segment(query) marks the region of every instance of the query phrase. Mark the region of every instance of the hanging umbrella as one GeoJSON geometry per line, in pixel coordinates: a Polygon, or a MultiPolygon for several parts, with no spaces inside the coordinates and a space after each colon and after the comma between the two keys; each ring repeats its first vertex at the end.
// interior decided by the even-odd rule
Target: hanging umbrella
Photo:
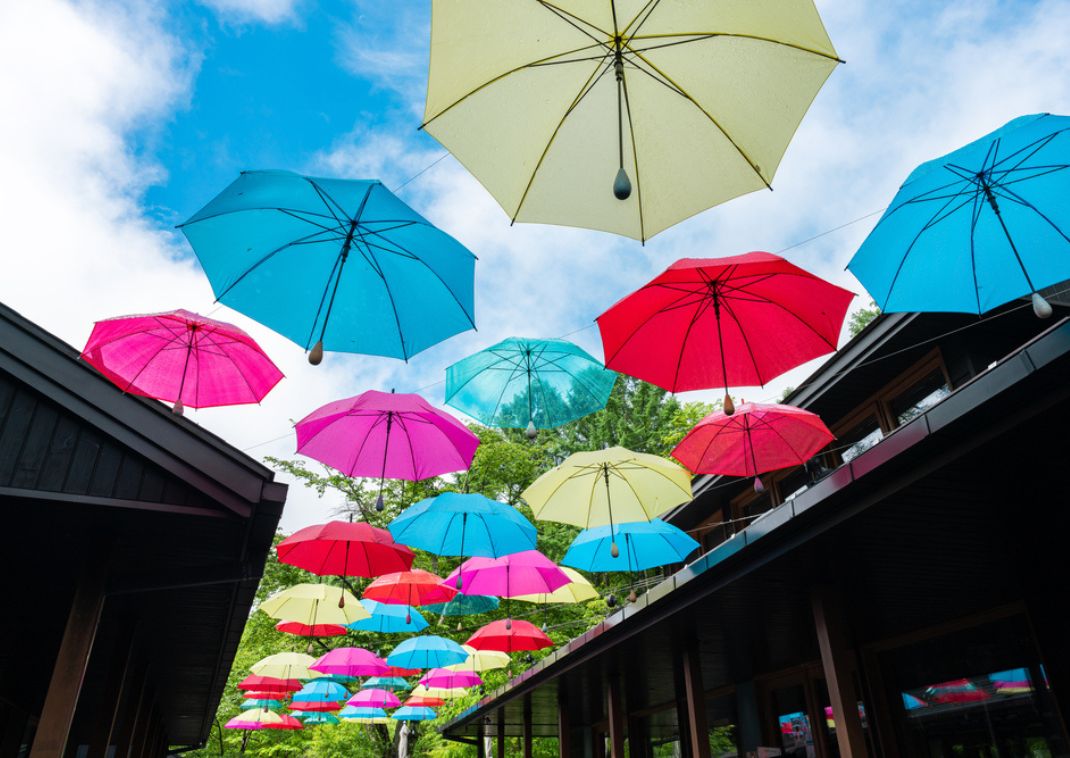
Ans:
{"type": "Polygon", "coordinates": [[[500,605],[499,598],[491,596],[459,594],[446,603],[431,604],[424,607],[425,611],[445,616],[458,616],[475,615],[496,610],[500,605]]]}
{"type": "Polygon", "coordinates": [[[421,707],[403,706],[392,714],[393,719],[401,721],[422,721],[433,720],[436,716],[435,711],[429,707],[421,707]]]}
{"type": "Polygon", "coordinates": [[[338,674],[322,674],[315,679],[315,681],[330,682],[334,682],[342,685],[347,686],[357,681],[358,677],[338,674]]]}
{"type": "Polygon", "coordinates": [[[371,676],[386,675],[388,668],[386,662],[367,649],[352,647],[343,647],[330,650],[308,666],[315,671],[327,674],[340,674],[346,676],[371,676]]]}
{"type": "Polygon", "coordinates": [[[262,709],[253,709],[242,713],[232,718],[225,724],[225,728],[252,731],[267,728],[267,725],[272,723],[279,724],[283,723],[282,715],[270,710],[262,709]]]}
{"type": "Polygon", "coordinates": [[[382,489],[385,478],[414,481],[468,469],[479,443],[478,437],[453,416],[435,408],[417,394],[396,394],[369,390],[357,396],[328,403],[296,423],[297,452],[331,466],[348,477],[379,478],[379,495],[375,509],[383,510],[382,489]]]}
{"type": "Polygon", "coordinates": [[[597,318],[607,366],[674,392],[721,387],[726,389],[724,408],[730,415],[733,407],[728,387],[762,385],[802,363],[834,351],[853,294],[805,271],[780,257],[763,251],[723,258],[678,260],[640,289],[619,301],[597,318]]]}
{"type": "Polygon", "coordinates": [[[419,684],[412,692],[412,696],[405,702],[415,701],[427,704],[425,701],[445,701],[465,697],[470,691],[466,688],[429,688],[419,684]]]}
{"type": "Polygon", "coordinates": [[[280,678],[275,676],[251,674],[245,677],[238,685],[238,689],[248,693],[265,694],[283,694],[300,690],[302,685],[297,676],[280,678]]]}
{"type": "Polygon", "coordinates": [[[299,691],[294,694],[292,699],[294,703],[301,702],[334,702],[346,699],[349,695],[349,691],[342,685],[336,682],[317,679],[305,684],[299,691]]]}
{"type": "Polygon", "coordinates": [[[488,189],[513,221],[549,223],[605,230],[642,240],[698,212],[748,192],[769,187],[788,144],[810,104],[839,60],[812,0],[782,0],[772,4],[688,2],[583,3],[505,2],[467,4],[438,1],[433,4],[429,83],[423,127],[440,142],[488,189]]]}
{"type": "Polygon", "coordinates": [[[294,701],[289,705],[290,710],[296,713],[307,712],[331,712],[336,711],[342,707],[342,701],[294,701]]]}
{"type": "Polygon", "coordinates": [[[404,510],[389,526],[390,532],[398,542],[441,556],[487,556],[495,558],[522,551],[535,549],[537,530],[515,507],[492,500],[480,494],[445,492],[434,497],[422,500],[404,510]]]}
{"type": "Polygon", "coordinates": [[[407,359],[454,334],[474,328],[473,290],[475,256],[447,234],[435,228],[376,181],[309,178],[282,171],[247,171],[180,227],[194,249],[218,300],[252,317],[310,351],[310,362],[318,364],[325,349],[407,359]]]}
{"type": "Polygon", "coordinates": [[[361,688],[373,688],[386,689],[398,691],[404,691],[412,688],[405,679],[400,677],[382,676],[375,676],[367,679],[361,686],[361,688]]]}
{"type": "MultiPolygon", "coordinates": [[[[316,661],[313,657],[305,654],[290,652],[284,652],[265,657],[250,667],[251,673],[263,677],[270,677],[287,680],[302,679],[315,679],[319,674],[308,669],[316,661]]],[[[299,685],[294,690],[300,689],[299,685]]]]}
{"type": "Polygon", "coordinates": [[[331,713],[317,712],[305,712],[296,715],[300,718],[305,725],[314,724],[340,724],[340,719],[331,713]]]}
{"type": "Polygon", "coordinates": [[[574,569],[564,566],[560,566],[561,570],[569,579],[569,583],[562,586],[550,593],[538,593],[518,596],[512,599],[528,602],[542,604],[571,604],[588,601],[596,598],[600,595],[587,579],[574,569]]]}
{"type": "Polygon", "coordinates": [[[639,571],[659,566],[683,562],[700,545],[685,532],[659,519],[649,521],[618,523],[614,527],[602,526],[582,531],[571,544],[563,560],[571,566],[592,572],[639,571]],[[620,545],[619,554],[614,556],[611,551],[614,544],[620,545]]]}
{"type": "Polygon", "coordinates": [[[347,702],[347,706],[360,707],[389,708],[394,708],[400,706],[400,700],[391,692],[387,690],[375,688],[369,689],[362,689],[350,698],[347,702]]]}
{"type": "Polygon", "coordinates": [[[281,621],[275,624],[275,630],[285,633],[305,637],[326,637],[341,636],[346,634],[347,630],[346,626],[334,624],[320,624],[310,625],[294,621],[281,621]]]}
{"type": "Polygon", "coordinates": [[[585,528],[629,521],[649,520],[677,505],[691,499],[691,478],[687,471],[663,458],[614,447],[599,451],[575,453],[558,466],[543,474],[525,490],[522,496],[532,509],[536,519],[571,524],[585,528]]]}
{"type": "Polygon", "coordinates": [[[1051,316],[1051,308],[1039,291],[1070,279],[1070,208],[1065,201],[1070,189],[1070,117],[1047,114],[1022,116],[976,141],[914,169],[848,266],[883,311],[945,311],[981,314],[1014,299],[1030,295],[1037,316],[1051,316]]]}
{"type": "Polygon", "coordinates": [[[421,614],[411,606],[385,603],[365,598],[360,601],[370,615],[365,619],[355,622],[348,627],[350,630],[381,633],[411,633],[421,631],[429,626],[421,614]]]}
{"type": "Polygon", "coordinates": [[[259,709],[265,709],[272,710],[282,708],[283,704],[281,700],[270,698],[256,698],[254,699],[244,699],[240,705],[240,710],[259,709]]]}
{"type": "Polygon", "coordinates": [[[368,723],[387,723],[388,719],[386,711],[381,708],[375,707],[355,707],[347,706],[337,714],[339,718],[365,722],[368,723]]]}
{"type": "Polygon", "coordinates": [[[390,604],[400,604],[412,606],[421,606],[449,601],[457,594],[457,590],[444,584],[441,578],[436,575],[426,571],[416,569],[409,571],[384,575],[374,580],[364,591],[364,598],[390,604]]]}
{"type": "Polygon", "coordinates": [[[419,684],[432,688],[445,688],[449,689],[461,687],[467,688],[481,685],[484,681],[476,672],[469,670],[461,670],[441,668],[433,668],[419,680],[419,684]]]}
{"type": "Polygon", "coordinates": [[[297,621],[310,626],[325,624],[345,625],[368,617],[368,613],[351,593],[342,588],[324,584],[298,584],[275,593],[260,605],[260,609],[273,618],[289,621],[297,621]]]}
{"type": "Polygon", "coordinates": [[[427,669],[446,666],[464,661],[469,656],[460,645],[446,638],[432,635],[425,635],[410,638],[400,643],[386,659],[389,665],[410,668],[427,669]]]}
{"type": "Polygon", "coordinates": [[[559,567],[539,552],[533,549],[496,558],[473,557],[465,561],[447,577],[444,584],[460,586],[464,593],[496,596],[505,598],[541,592],[549,593],[568,583],[569,579],[559,567]]]}
{"type": "Polygon", "coordinates": [[[452,671],[469,671],[480,672],[504,668],[510,664],[510,657],[505,653],[492,650],[480,650],[468,645],[462,645],[463,649],[468,653],[468,658],[463,662],[446,667],[452,671]]]}
{"type": "Polygon", "coordinates": [[[396,544],[389,532],[364,523],[333,521],[303,528],[281,541],[276,548],[280,562],[299,567],[317,575],[372,577],[387,573],[411,569],[414,558],[412,551],[403,545],[396,544]]]}
{"type": "Polygon", "coordinates": [[[535,339],[511,337],[447,367],[445,402],[488,426],[507,428],[526,428],[529,438],[535,438],[537,428],[554,428],[604,408],[617,376],[575,343],[559,339],[535,339]]]}
{"type": "Polygon", "coordinates": [[[96,322],[81,356],[125,392],[174,403],[174,412],[181,415],[184,406],[196,408],[258,403],[284,376],[252,338],[238,327],[183,310],[171,312],[119,317],[96,322]]]}
{"type": "Polygon", "coordinates": [[[804,464],[835,438],[816,414],[791,406],[776,404],[743,403],[731,417],[722,412],[716,412],[706,417],[695,426],[672,451],[671,455],[695,473],[755,477],[755,490],[764,490],[759,477],[760,473],[804,464]]]}
{"type": "Polygon", "coordinates": [[[446,700],[442,698],[426,696],[427,695],[419,696],[413,695],[405,700],[402,707],[425,707],[436,708],[445,704],[446,700]]]}
{"type": "Polygon", "coordinates": [[[482,627],[469,638],[466,644],[480,650],[491,650],[507,653],[536,650],[554,646],[552,640],[534,625],[529,622],[521,620],[514,620],[509,625],[506,620],[497,620],[482,627]]]}

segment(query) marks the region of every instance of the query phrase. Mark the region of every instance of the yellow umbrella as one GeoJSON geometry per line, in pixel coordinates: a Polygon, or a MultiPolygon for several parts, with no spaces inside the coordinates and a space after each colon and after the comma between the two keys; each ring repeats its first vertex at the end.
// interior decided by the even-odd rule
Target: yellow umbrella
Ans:
{"type": "Polygon", "coordinates": [[[569,604],[583,602],[597,598],[599,594],[589,581],[577,571],[568,567],[560,566],[561,570],[569,577],[570,583],[563,586],[551,593],[540,593],[518,596],[511,599],[540,604],[561,603],[569,604]]]}
{"type": "Polygon", "coordinates": [[[276,593],[262,603],[259,608],[273,618],[286,621],[299,622],[310,626],[327,624],[344,625],[369,618],[370,614],[351,592],[342,588],[325,584],[298,584],[276,593]]]}
{"type": "MultiPolygon", "coordinates": [[[[508,667],[510,661],[509,655],[503,652],[488,650],[478,650],[468,645],[462,646],[469,656],[464,662],[445,667],[452,671],[472,671],[479,672],[508,667]]],[[[561,567],[567,572],[571,570],[561,567]]]]}
{"type": "Polygon", "coordinates": [[[285,652],[267,656],[250,667],[251,673],[261,676],[283,679],[311,679],[323,676],[320,672],[310,670],[309,666],[314,663],[316,659],[309,655],[291,652],[285,652]]]}
{"type": "Polygon", "coordinates": [[[423,127],[475,175],[514,220],[594,228],[643,240],[700,211],[740,195],[770,186],[785,150],[819,89],[840,61],[812,0],[723,0],[719,2],[653,2],[642,0],[533,2],[529,0],[434,0],[428,89],[423,127]]]}
{"type": "Polygon", "coordinates": [[[469,693],[469,688],[449,688],[427,687],[423,685],[418,685],[410,692],[410,697],[432,697],[444,700],[455,699],[462,697],[469,693]]]}

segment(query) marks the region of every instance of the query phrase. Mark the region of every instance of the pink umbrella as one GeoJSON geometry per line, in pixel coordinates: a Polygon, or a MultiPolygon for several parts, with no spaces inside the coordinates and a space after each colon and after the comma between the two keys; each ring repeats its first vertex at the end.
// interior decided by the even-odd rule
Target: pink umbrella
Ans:
{"type": "Polygon", "coordinates": [[[309,666],[310,669],[327,674],[335,674],[345,676],[383,676],[388,672],[389,666],[380,658],[366,649],[351,647],[340,647],[329,651],[309,666]]]}
{"type": "Polygon", "coordinates": [[[351,477],[379,477],[380,495],[375,508],[382,511],[382,485],[385,478],[414,481],[468,469],[480,440],[456,418],[432,406],[419,395],[386,393],[370,390],[357,396],[329,403],[314,411],[296,424],[297,452],[322,462],[351,477]]]}
{"type": "Polygon", "coordinates": [[[419,684],[429,688],[440,688],[445,689],[466,688],[481,685],[483,682],[480,676],[474,671],[454,671],[444,668],[433,668],[419,680],[419,684]]]}
{"type": "Polygon", "coordinates": [[[454,588],[460,578],[461,593],[471,595],[489,595],[507,598],[524,595],[550,593],[571,582],[570,578],[555,564],[535,549],[504,556],[500,558],[474,557],[467,560],[451,573],[442,584],[454,588]]]}
{"type": "Polygon", "coordinates": [[[401,705],[400,700],[391,692],[387,690],[375,688],[361,690],[347,701],[347,705],[357,707],[395,708],[401,705]]]}
{"type": "Polygon", "coordinates": [[[164,313],[120,317],[97,322],[81,356],[125,392],[173,402],[175,413],[181,414],[185,405],[193,408],[258,403],[284,376],[252,338],[238,327],[183,310],[164,313]]]}

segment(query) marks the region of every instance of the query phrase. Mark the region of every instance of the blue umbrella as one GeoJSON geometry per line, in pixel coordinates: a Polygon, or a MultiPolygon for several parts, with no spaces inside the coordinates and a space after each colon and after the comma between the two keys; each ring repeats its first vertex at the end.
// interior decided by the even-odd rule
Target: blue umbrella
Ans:
{"type": "Polygon", "coordinates": [[[246,314],[309,350],[311,363],[319,363],[324,349],[402,358],[406,359],[454,334],[474,328],[473,290],[475,256],[451,237],[430,224],[377,181],[310,178],[284,171],[246,171],[181,227],[197,255],[218,300],[246,314]]]}
{"type": "Polygon", "coordinates": [[[302,720],[304,724],[337,724],[341,722],[338,717],[330,713],[324,712],[301,712],[294,715],[302,720]]]}
{"type": "Polygon", "coordinates": [[[413,669],[425,669],[443,667],[463,662],[468,658],[468,653],[457,643],[448,639],[431,635],[412,637],[399,644],[387,658],[387,662],[390,666],[413,669]]]}
{"type": "Polygon", "coordinates": [[[338,674],[323,674],[311,680],[304,680],[304,681],[327,682],[335,682],[343,685],[352,683],[356,681],[357,677],[338,674]]]}
{"type": "Polygon", "coordinates": [[[435,712],[431,707],[415,706],[402,706],[391,715],[396,720],[418,721],[433,720],[436,716],[435,712]]]}
{"type": "Polygon", "coordinates": [[[1034,311],[1043,318],[1051,314],[1051,307],[1038,292],[1070,277],[1070,117],[1040,114],[1020,117],[978,140],[915,168],[848,266],[881,308],[887,311],[938,311],[983,313],[1011,300],[1032,294],[1034,311]]]}
{"type": "Polygon", "coordinates": [[[385,710],[381,708],[345,706],[338,714],[338,717],[346,719],[361,720],[387,718],[387,714],[385,710]]]}
{"type": "Polygon", "coordinates": [[[616,373],[605,368],[600,362],[574,343],[559,339],[535,339],[511,337],[447,367],[445,402],[489,426],[508,428],[527,428],[529,437],[534,437],[538,428],[553,428],[604,408],[615,382],[616,373]]]}
{"type": "Polygon", "coordinates": [[[446,603],[431,604],[423,607],[426,612],[447,616],[461,616],[481,614],[495,610],[500,606],[500,599],[492,596],[458,594],[451,600],[446,603]]]}
{"type": "Polygon", "coordinates": [[[337,682],[315,679],[303,685],[301,689],[293,695],[293,702],[334,702],[347,699],[350,694],[347,688],[337,682]]]}
{"type": "Polygon", "coordinates": [[[361,689],[374,688],[392,690],[407,690],[411,689],[411,685],[402,677],[370,677],[361,685],[361,689]]]}
{"type": "Polygon", "coordinates": [[[363,598],[360,602],[371,616],[349,624],[347,628],[351,630],[381,633],[409,633],[418,632],[428,627],[428,623],[415,608],[402,604],[389,604],[363,598]]]}
{"type": "Polygon", "coordinates": [[[274,699],[246,699],[241,702],[240,710],[245,710],[261,708],[263,709],[276,710],[282,707],[282,701],[274,699]]]}
{"type": "Polygon", "coordinates": [[[492,500],[480,494],[445,492],[435,497],[422,500],[407,508],[389,524],[388,529],[396,542],[443,556],[481,556],[494,558],[535,548],[537,530],[515,507],[492,500]]]}
{"type": "Polygon", "coordinates": [[[630,522],[607,526],[601,526],[581,531],[572,543],[563,559],[562,564],[593,572],[636,571],[669,564],[683,562],[689,554],[699,547],[698,543],[682,530],[658,519],[647,522],[630,522]],[[619,555],[613,558],[612,551],[614,536],[619,549],[619,555]]]}

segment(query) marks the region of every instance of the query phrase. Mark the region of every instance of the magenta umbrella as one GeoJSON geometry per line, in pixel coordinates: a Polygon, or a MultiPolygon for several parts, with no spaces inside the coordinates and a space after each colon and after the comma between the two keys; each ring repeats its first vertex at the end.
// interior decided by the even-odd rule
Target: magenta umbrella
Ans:
{"type": "Polygon", "coordinates": [[[444,668],[433,668],[419,680],[419,684],[429,688],[441,688],[445,689],[466,688],[482,685],[483,681],[475,671],[455,671],[444,668]]]}
{"type": "Polygon", "coordinates": [[[297,452],[322,462],[351,477],[379,477],[380,491],[376,509],[382,511],[382,486],[385,478],[414,481],[468,469],[479,442],[479,438],[453,416],[435,408],[417,394],[389,393],[370,390],[357,396],[329,403],[314,411],[296,424],[297,452]]]}
{"type": "Polygon", "coordinates": [[[347,705],[357,707],[395,708],[401,705],[400,700],[391,692],[387,690],[375,688],[361,690],[347,701],[347,705]]]}
{"type": "Polygon", "coordinates": [[[390,667],[380,658],[366,649],[353,647],[334,648],[322,656],[309,666],[310,669],[327,674],[335,674],[345,676],[379,676],[384,675],[388,672],[390,667]]]}
{"type": "Polygon", "coordinates": [[[214,320],[183,310],[162,313],[119,317],[96,322],[81,356],[125,392],[174,403],[174,413],[182,414],[184,406],[196,408],[257,403],[284,377],[282,373],[249,335],[234,325],[214,320]]]}
{"type": "Polygon", "coordinates": [[[570,578],[555,564],[535,549],[506,555],[500,558],[474,557],[467,560],[451,573],[443,583],[446,587],[460,586],[462,593],[468,595],[489,595],[507,598],[524,595],[550,593],[571,582],[570,578]]]}

